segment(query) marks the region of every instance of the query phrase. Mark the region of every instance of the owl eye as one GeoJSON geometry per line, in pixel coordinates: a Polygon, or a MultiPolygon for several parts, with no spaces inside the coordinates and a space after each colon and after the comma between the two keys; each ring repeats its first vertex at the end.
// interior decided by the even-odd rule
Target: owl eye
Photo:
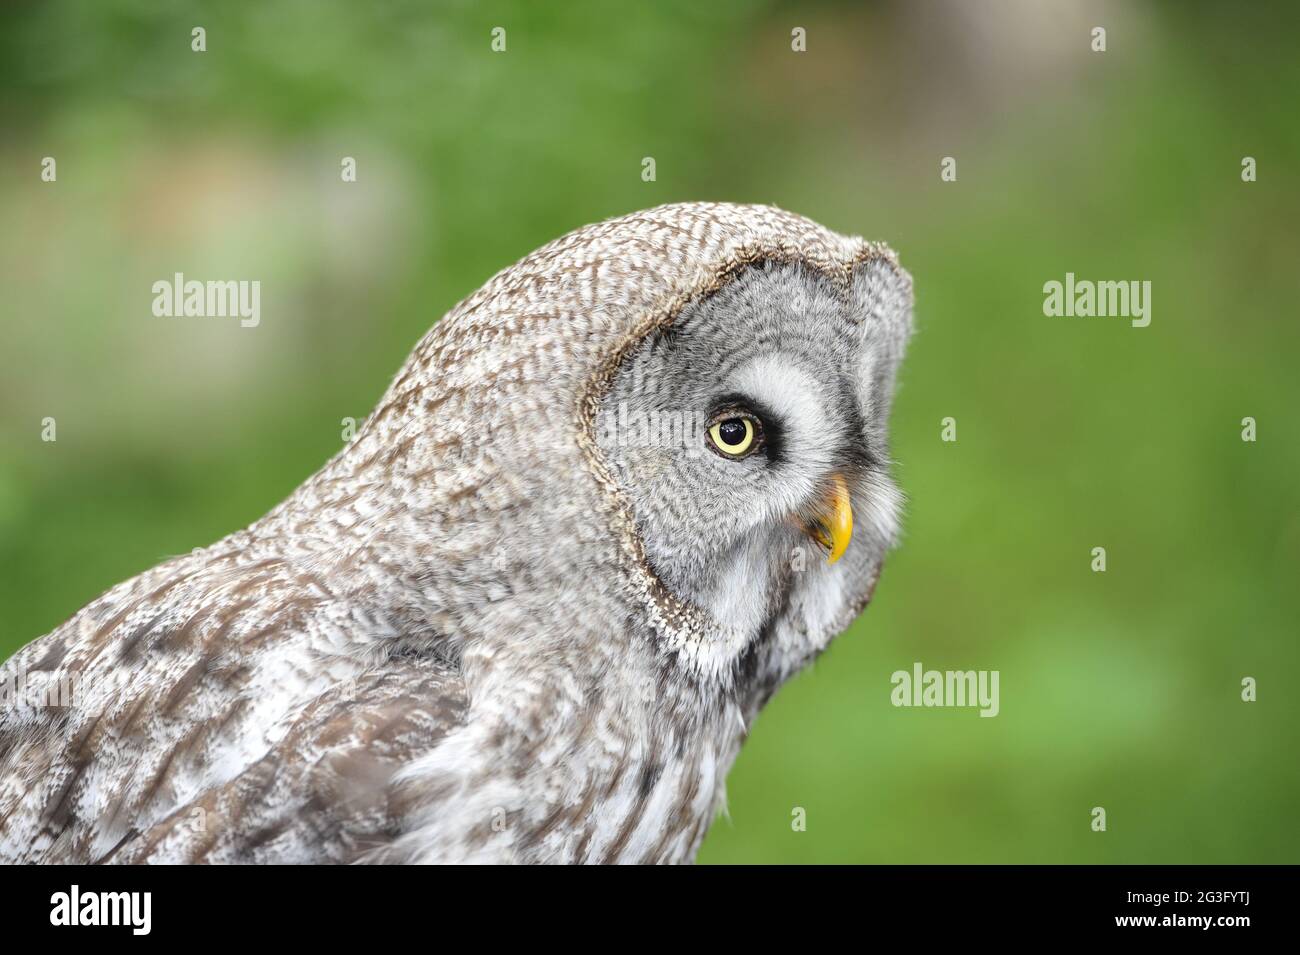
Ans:
{"type": "Polygon", "coordinates": [[[761,446],[763,433],[761,421],[751,416],[732,412],[719,419],[708,428],[708,435],[711,447],[724,457],[735,459],[743,458],[757,450],[761,446]]]}

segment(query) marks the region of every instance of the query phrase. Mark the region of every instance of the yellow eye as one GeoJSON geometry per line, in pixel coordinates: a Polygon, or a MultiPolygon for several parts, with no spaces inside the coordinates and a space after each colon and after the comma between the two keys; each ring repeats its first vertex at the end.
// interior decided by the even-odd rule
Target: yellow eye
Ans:
{"type": "Polygon", "coordinates": [[[758,432],[754,419],[736,416],[722,419],[712,425],[708,432],[713,447],[726,457],[737,458],[743,457],[755,449],[758,432]]]}

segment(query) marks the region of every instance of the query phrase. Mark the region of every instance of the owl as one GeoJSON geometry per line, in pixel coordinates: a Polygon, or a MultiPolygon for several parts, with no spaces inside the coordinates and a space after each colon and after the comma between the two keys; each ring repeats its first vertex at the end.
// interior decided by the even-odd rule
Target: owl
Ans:
{"type": "Polygon", "coordinates": [[[776,690],[822,651],[867,605],[896,532],[901,495],[890,479],[886,421],[911,322],[912,282],[888,247],[838,235],[800,216],[766,206],[693,203],[664,206],[575,230],[497,274],[432,327],[350,442],[284,501],[247,528],[114,587],[0,668],[0,862],[194,863],[691,862],[723,799],[725,778],[754,719],[776,690]]]}

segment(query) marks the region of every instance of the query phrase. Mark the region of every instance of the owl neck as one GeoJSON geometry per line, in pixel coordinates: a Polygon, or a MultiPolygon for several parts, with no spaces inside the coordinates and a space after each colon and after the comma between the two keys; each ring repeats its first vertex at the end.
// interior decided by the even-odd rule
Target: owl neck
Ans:
{"type": "Polygon", "coordinates": [[[740,708],[729,696],[704,690],[694,680],[686,679],[645,630],[621,620],[618,629],[605,626],[631,607],[593,607],[588,599],[582,614],[551,611],[552,617],[572,621],[566,638],[540,648],[548,634],[467,641],[460,663],[470,704],[466,724],[406,773],[411,786],[436,796],[424,821],[417,816],[402,847],[404,861],[433,860],[552,862],[690,862],[723,801],[725,779],[746,734],[740,708]]]}

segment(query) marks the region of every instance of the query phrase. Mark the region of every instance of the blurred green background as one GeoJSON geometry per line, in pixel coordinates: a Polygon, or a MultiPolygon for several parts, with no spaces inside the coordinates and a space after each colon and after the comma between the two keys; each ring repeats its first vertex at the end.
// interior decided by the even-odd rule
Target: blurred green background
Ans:
{"type": "Polygon", "coordinates": [[[916,280],[918,325],[892,422],[898,478],[909,497],[904,543],[888,563],[872,609],[762,715],[729,780],[729,813],[712,828],[701,862],[1297,862],[1300,495],[1297,283],[1300,235],[1297,15],[1292,6],[1054,2],[768,3],[177,3],[136,0],[49,0],[0,8],[0,657],[49,630],[110,585],[257,519],[339,448],[342,417],[363,418],[427,326],[495,271],[572,227],[663,202],[699,199],[770,202],[893,246],[916,280]],[[151,315],[152,283],[173,274],[262,280],[262,324],[160,321],[151,315]],[[1000,670],[1001,715],[981,720],[974,710],[893,708],[889,675],[917,661],[929,668],[1000,670]],[[1081,278],[1151,280],[1153,323],[1044,317],[1042,285],[1070,271],[1081,278]],[[357,157],[358,183],[340,182],[340,157],[357,157]],[[207,28],[207,53],[190,52],[191,27],[207,28]],[[958,181],[940,182],[941,157],[957,158],[958,181]],[[1240,701],[1242,677],[1258,680],[1258,703],[1240,701]],[[490,52],[492,27],[507,28],[507,53],[490,52]],[[1091,807],[1107,809],[1108,832],[1090,831],[1091,807]],[[1241,157],[1257,158],[1258,182],[1241,181],[1241,157]],[[940,419],[957,419],[958,441],[940,442],[940,419]],[[57,158],[57,183],[40,181],[43,156],[57,158]],[[1107,52],[1090,50],[1090,29],[1107,28],[1107,52]],[[1242,417],[1258,419],[1258,441],[1241,441],[1242,417]],[[1089,570],[1095,546],[1107,548],[1108,571],[1089,570]],[[791,52],[793,27],[807,30],[807,53],[791,52]],[[57,419],[57,442],[41,441],[42,418],[57,419]],[[656,158],[657,182],[641,181],[644,156],[656,158]],[[792,831],[793,807],[807,810],[807,831],[792,831]]]}

